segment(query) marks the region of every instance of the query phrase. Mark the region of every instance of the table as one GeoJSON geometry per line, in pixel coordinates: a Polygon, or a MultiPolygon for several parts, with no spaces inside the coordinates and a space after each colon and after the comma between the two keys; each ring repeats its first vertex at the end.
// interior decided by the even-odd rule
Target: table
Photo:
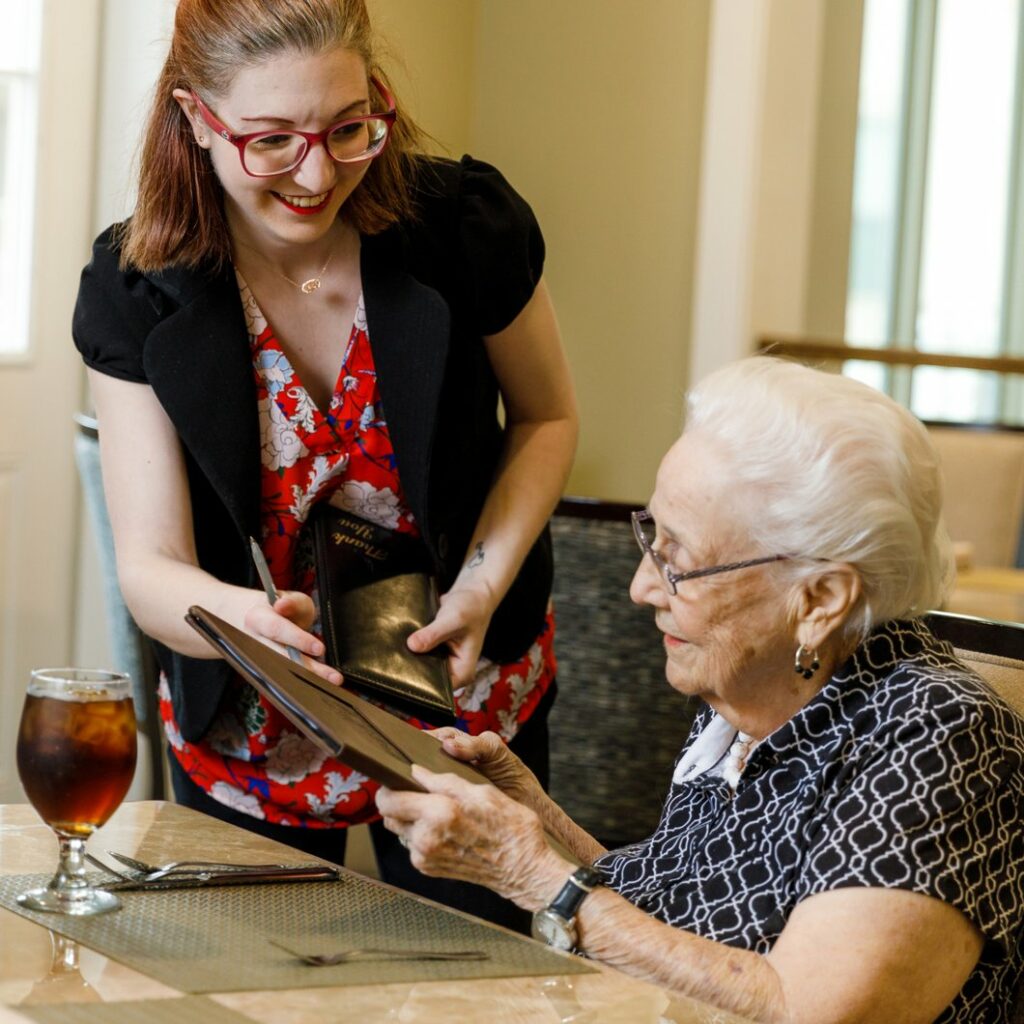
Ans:
{"type": "MultiPolygon", "coordinates": [[[[657,1024],[662,1021],[678,1024],[724,1024],[737,1018],[689,1000],[672,1000],[664,990],[597,964],[596,974],[388,984],[216,993],[206,997],[249,1020],[266,1024],[326,1024],[357,1021],[363,1024],[397,1020],[406,1024],[570,1022],[577,1024],[657,1024]]],[[[195,999],[97,952],[65,941],[31,921],[0,907],[0,1024],[15,1024],[29,1020],[17,1007],[41,1002],[70,1003],[195,999]]],[[[147,859],[216,854],[226,860],[308,862],[307,855],[196,812],[161,800],[125,803],[90,842],[90,850],[115,849],[147,859]]],[[[0,805],[0,874],[26,874],[49,870],[56,862],[56,840],[28,805],[0,805]]]]}
{"type": "Polygon", "coordinates": [[[945,610],[961,614],[996,620],[1024,623],[1024,569],[976,567],[958,570],[956,585],[946,605],[945,610]]]}

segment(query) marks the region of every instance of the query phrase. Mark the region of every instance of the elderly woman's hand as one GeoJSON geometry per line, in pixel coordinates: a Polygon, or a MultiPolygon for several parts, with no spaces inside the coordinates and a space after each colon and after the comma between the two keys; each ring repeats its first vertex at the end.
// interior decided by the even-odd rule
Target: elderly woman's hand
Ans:
{"type": "Polygon", "coordinates": [[[536,810],[545,794],[536,776],[508,747],[496,733],[488,731],[474,737],[453,727],[444,727],[432,731],[431,735],[440,741],[446,753],[459,760],[471,763],[476,768],[492,783],[514,800],[536,810]]]}
{"type": "Polygon", "coordinates": [[[573,867],[548,846],[540,819],[534,812],[509,798],[492,785],[471,783],[452,774],[436,774],[414,765],[413,776],[428,792],[394,791],[382,786],[375,798],[386,828],[395,833],[409,850],[411,862],[422,874],[458,879],[486,886],[531,911],[544,905],[573,867]]]}

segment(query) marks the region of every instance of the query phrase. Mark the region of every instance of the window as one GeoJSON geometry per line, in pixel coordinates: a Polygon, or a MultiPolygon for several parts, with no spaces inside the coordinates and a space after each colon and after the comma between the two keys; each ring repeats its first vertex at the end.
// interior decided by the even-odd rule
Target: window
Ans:
{"type": "MultiPolygon", "coordinates": [[[[1024,267],[1017,254],[1024,210],[1020,186],[1021,0],[865,0],[846,334],[851,344],[911,348],[936,353],[991,356],[1024,354],[1016,281],[1024,267]]],[[[990,373],[925,367],[884,372],[876,364],[850,363],[847,372],[886,389],[924,419],[1021,422],[1024,418],[1020,395],[990,373]]]]}
{"type": "Polygon", "coordinates": [[[24,355],[28,349],[34,200],[36,172],[37,100],[40,42],[41,0],[0,0],[0,104],[0,357],[24,355]]]}

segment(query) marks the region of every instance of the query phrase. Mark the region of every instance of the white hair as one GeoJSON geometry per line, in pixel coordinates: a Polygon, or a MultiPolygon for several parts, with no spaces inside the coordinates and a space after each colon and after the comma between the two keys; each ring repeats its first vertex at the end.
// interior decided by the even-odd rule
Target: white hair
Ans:
{"type": "Polygon", "coordinates": [[[813,576],[822,567],[811,559],[848,563],[859,573],[863,592],[859,606],[846,622],[847,636],[864,637],[873,626],[890,619],[915,617],[940,604],[953,580],[952,550],[941,513],[942,492],[939,459],[923,425],[910,412],[885,395],[857,381],[768,356],[756,356],[737,361],[709,375],[688,393],[685,431],[710,440],[723,455],[728,485],[750,492],[744,525],[752,539],[766,552],[802,556],[779,566],[793,582],[813,576]]]}

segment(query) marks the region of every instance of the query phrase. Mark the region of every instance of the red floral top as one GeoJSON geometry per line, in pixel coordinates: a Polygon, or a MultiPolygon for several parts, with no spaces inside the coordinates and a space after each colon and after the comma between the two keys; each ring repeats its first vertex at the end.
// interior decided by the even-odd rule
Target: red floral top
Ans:
{"type": "MultiPolygon", "coordinates": [[[[387,426],[383,417],[362,298],[358,306],[329,410],[321,413],[308,394],[243,279],[238,276],[252,350],[261,432],[262,545],[277,588],[303,591],[316,599],[315,572],[309,539],[302,527],[315,503],[326,500],[385,527],[416,535],[418,528],[404,498],[387,426]]],[[[249,815],[275,823],[311,827],[344,827],[377,819],[374,782],[322,752],[240,677],[233,679],[211,728],[199,743],[185,743],[176,724],[166,679],[160,682],[160,711],[172,750],[191,779],[217,801],[249,815]]],[[[536,707],[554,677],[553,620],[550,611],[539,637],[519,662],[498,666],[482,658],[472,683],[455,692],[459,726],[474,735],[491,729],[509,741],[536,707]]]]}

